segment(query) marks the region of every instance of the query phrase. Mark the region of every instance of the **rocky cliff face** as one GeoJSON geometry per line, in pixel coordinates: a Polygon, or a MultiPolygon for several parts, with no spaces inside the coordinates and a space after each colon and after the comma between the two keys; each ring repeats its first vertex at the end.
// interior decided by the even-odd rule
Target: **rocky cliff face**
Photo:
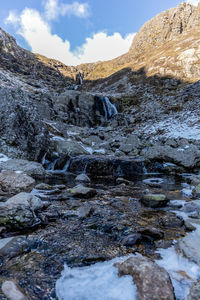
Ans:
{"type": "Polygon", "coordinates": [[[128,53],[108,62],[102,62],[95,64],[89,64],[78,66],[84,70],[87,77],[89,79],[95,80],[101,78],[106,78],[119,71],[126,68],[134,72],[143,69],[147,76],[157,75],[160,76],[169,76],[187,81],[197,81],[200,77],[200,46],[199,42],[200,22],[200,5],[196,7],[187,3],[183,3],[174,8],[173,8],[159,14],[149,21],[144,24],[135,37],[128,53]]]}

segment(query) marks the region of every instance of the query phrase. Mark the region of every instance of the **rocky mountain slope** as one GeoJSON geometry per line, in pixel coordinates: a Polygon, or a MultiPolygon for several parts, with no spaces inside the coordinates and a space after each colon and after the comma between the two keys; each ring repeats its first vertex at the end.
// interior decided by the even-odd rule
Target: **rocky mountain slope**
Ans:
{"type": "Polygon", "coordinates": [[[87,299],[96,298],[96,291],[102,292],[98,299],[106,299],[105,285],[108,287],[108,299],[112,293],[108,282],[112,283],[114,295],[124,295],[124,282],[120,293],[116,292],[119,285],[116,268],[111,278],[108,272],[113,266],[112,258],[133,254],[132,258],[115,264],[120,276],[131,275],[135,283],[135,291],[140,299],[187,299],[200,299],[199,292],[200,257],[199,252],[200,230],[200,117],[199,106],[200,92],[199,69],[199,9],[187,4],[181,4],[176,8],[163,12],[144,25],[136,36],[128,53],[112,61],[71,67],[40,55],[36,55],[18,46],[14,38],[0,28],[0,287],[0,299],[61,299],[68,299],[70,290],[72,300],[78,297],[77,286],[83,286],[83,276],[91,293],[80,291],[80,295],[87,299]],[[85,71],[84,85],[75,86],[74,77],[78,71],[85,71]],[[102,267],[106,266],[108,259],[110,267],[102,272],[101,264],[93,271],[96,262],[104,261],[102,267]],[[79,275],[74,267],[81,267],[79,272],[84,272],[86,266],[86,276],[79,275]],[[64,264],[68,264],[60,277],[64,264]],[[142,256],[134,256],[135,251],[142,256]]]}
{"type": "Polygon", "coordinates": [[[135,36],[130,49],[128,53],[116,59],[106,62],[100,62],[96,64],[81,65],[80,68],[84,70],[88,79],[95,79],[104,78],[122,69],[127,68],[134,72],[143,69],[147,76],[151,76],[156,74],[160,76],[169,76],[188,81],[194,81],[199,79],[200,75],[199,71],[200,55],[199,37],[200,25],[200,5],[196,7],[188,3],[182,3],[175,8],[170,9],[159,14],[149,21],[145,23],[135,36]]]}
{"type": "Polygon", "coordinates": [[[52,60],[40,55],[36,55],[18,46],[14,38],[1,29],[0,34],[0,66],[1,100],[0,104],[2,112],[1,119],[1,127],[0,150],[5,153],[9,153],[13,157],[24,156],[30,159],[40,159],[45,152],[49,139],[48,132],[56,131],[50,124],[55,123],[58,131],[62,131],[62,136],[67,137],[67,134],[63,134],[66,124],[94,126],[104,122],[96,107],[95,95],[109,96],[116,104],[120,113],[115,119],[114,126],[129,126],[129,130],[140,132],[144,136],[155,136],[155,131],[165,138],[176,136],[178,131],[181,138],[188,136],[191,124],[195,124],[195,128],[198,132],[198,122],[199,114],[198,110],[199,92],[199,72],[200,45],[199,41],[200,19],[200,6],[196,7],[186,3],[181,3],[177,8],[173,8],[161,13],[145,24],[139,31],[135,37],[128,53],[116,59],[106,62],[100,62],[92,64],[86,64],[75,67],[66,66],[58,61],[52,60]],[[72,91],[75,82],[74,77],[80,70],[85,72],[84,84],[78,87],[78,92],[72,91]],[[31,129],[19,136],[19,128],[24,121],[33,118],[27,126],[31,129]],[[173,130],[169,128],[176,118],[178,127],[173,130]],[[38,128],[43,128],[40,134],[38,128]],[[180,130],[184,126],[184,133],[180,130]],[[15,130],[8,130],[8,128],[15,128],[15,130]],[[42,149],[37,149],[40,144],[42,149]],[[14,116],[12,119],[6,116],[14,116]],[[144,128],[148,129],[145,134],[144,128]],[[167,122],[170,117],[171,122],[167,122]]]}

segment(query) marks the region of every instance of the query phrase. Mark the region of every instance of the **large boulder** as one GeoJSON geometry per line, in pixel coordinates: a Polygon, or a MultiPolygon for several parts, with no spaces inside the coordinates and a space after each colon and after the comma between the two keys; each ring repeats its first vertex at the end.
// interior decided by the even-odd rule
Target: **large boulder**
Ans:
{"type": "Polygon", "coordinates": [[[131,275],[133,278],[133,280],[137,287],[137,292],[138,300],[173,300],[175,299],[173,287],[170,279],[169,275],[165,269],[159,266],[154,262],[147,258],[143,257],[138,257],[134,256],[121,263],[114,264],[118,269],[119,276],[131,275]]]}
{"type": "Polygon", "coordinates": [[[44,154],[47,150],[49,145],[49,138],[48,131],[46,127],[42,121],[39,113],[37,109],[35,104],[30,101],[28,94],[21,93],[17,88],[10,91],[4,89],[0,89],[0,109],[1,113],[0,118],[0,152],[6,153],[10,157],[17,158],[15,157],[25,158],[31,160],[37,160],[41,159],[44,154]]]}
{"type": "Polygon", "coordinates": [[[118,158],[111,156],[102,156],[94,155],[92,156],[82,156],[76,157],[71,159],[70,164],[68,170],[74,173],[79,173],[84,170],[88,175],[92,177],[101,176],[112,176],[119,177],[128,178],[132,179],[134,175],[143,174],[145,165],[143,159],[137,159],[124,157],[118,158]]]}
{"type": "Polygon", "coordinates": [[[153,208],[164,207],[166,206],[169,201],[169,199],[167,199],[167,197],[163,194],[145,194],[141,199],[141,201],[145,206],[153,208]]]}
{"type": "Polygon", "coordinates": [[[69,90],[59,95],[55,100],[54,105],[54,109],[59,119],[63,121],[74,125],[83,126],[90,126],[95,124],[95,103],[94,96],[88,93],[81,93],[77,91],[69,90]]]}
{"type": "Polygon", "coordinates": [[[43,203],[40,199],[33,195],[23,192],[12,197],[5,202],[1,203],[0,204],[0,225],[6,226],[8,228],[12,230],[19,229],[23,229],[27,228],[32,227],[40,223],[40,219],[36,216],[36,212],[41,209],[47,206],[48,205],[47,203],[43,203]]]}
{"type": "Polygon", "coordinates": [[[35,180],[29,176],[28,175],[15,172],[11,171],[5,171],[0,173],[0,187],[3,191],[8,192],[14,194],[14,193],[18,193],[23,191],[26,192],[30,192],[33,188],[35,184],[35,180]]]}
{"type": "Polygon", "coordinates": [[[18,159],[11,159],[9,160],[0,162],[0,171],[4,170],[7,171],[22,172],[32,177],[37,178],[42,178],[44,177],[46,173],[44,168],[43,167],[40,163],[26,160],[18,159]]]}
{"type": "Polygon", "coordinates": [[[86,187],[81,184],[80,184],[76,186],[71,189],[69,189],[70,194],[74,197],[91,198],[96,195],[96,190],[92,188],[86,187]]]}
{"type": "Polygon", "coordinates": [[[151,147],[147,148],[145,148],[142,152],[142,153],[147,159],[156,161],[166,161],[178,164],[186,168],[193,168],[197,166],[200,162],[200,151],[198,147],[194,145],[191,144],[186,147],[182,148],[173,148],[167,145],[155,145],[151,147]]]}

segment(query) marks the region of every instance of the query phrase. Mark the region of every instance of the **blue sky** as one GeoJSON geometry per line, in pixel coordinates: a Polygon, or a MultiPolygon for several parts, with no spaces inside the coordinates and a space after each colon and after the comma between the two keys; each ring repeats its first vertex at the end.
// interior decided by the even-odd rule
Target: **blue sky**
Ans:
{"type": "MultiPolygon", "coordinates": [[[[160,12],[172,7],[176,6],[183,1],[177,0],[96,0],[79,0],[75,1],[61,0],[8,0],[4,1],[0,1],[0,26],[14,36],[19,44],[23,47],[37,53],[57,59],[69,65],[75,65],[80,63],[111,59],[128,51],[134,35],[144,23],[160,12]]],[[[200,0],[188,0],[195,4],[200,0]]]]}

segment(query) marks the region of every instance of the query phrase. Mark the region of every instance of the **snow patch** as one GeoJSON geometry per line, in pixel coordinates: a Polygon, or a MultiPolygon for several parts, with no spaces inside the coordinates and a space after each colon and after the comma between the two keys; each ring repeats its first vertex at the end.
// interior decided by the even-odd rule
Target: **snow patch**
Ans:
{"type": "Polygon", "coordinates": [[[133,283],[132,276],[126,276],[118,277],[118,270],[112,265],[116,262],[127,260],[127,256],[123,258],[116,258],[107,262],[99,263],[89,266],[80,268],[69,268],[66,264],[65,266],[61,278],[57,280],[56,285],[56,293],[59,300],[104,300],[136,300],[136,287],[133,283]]]}

